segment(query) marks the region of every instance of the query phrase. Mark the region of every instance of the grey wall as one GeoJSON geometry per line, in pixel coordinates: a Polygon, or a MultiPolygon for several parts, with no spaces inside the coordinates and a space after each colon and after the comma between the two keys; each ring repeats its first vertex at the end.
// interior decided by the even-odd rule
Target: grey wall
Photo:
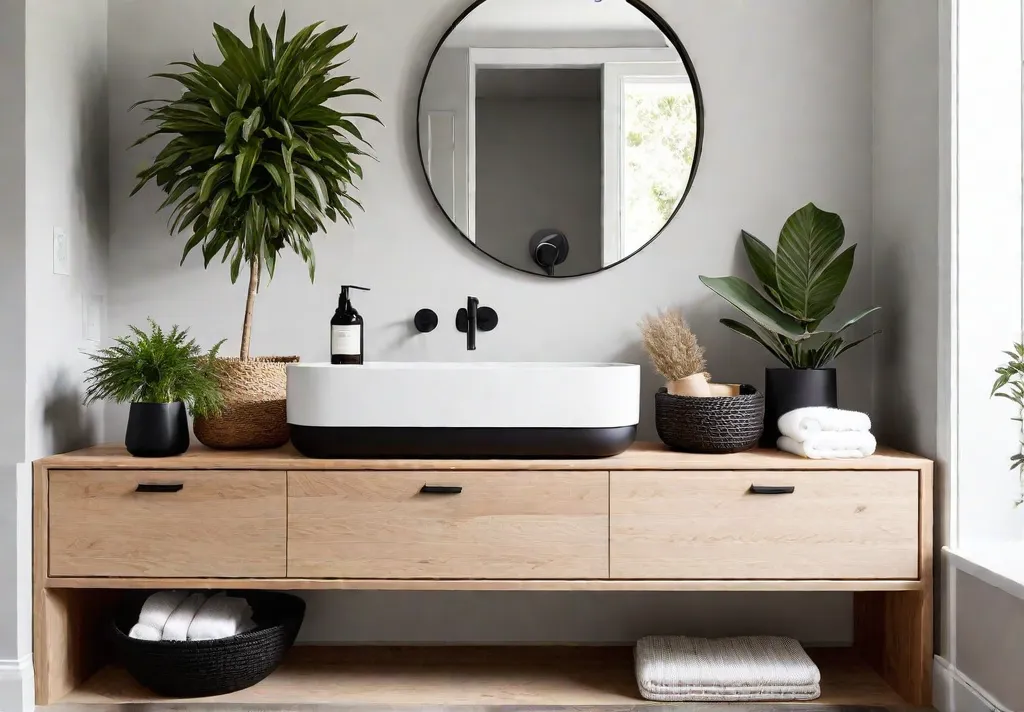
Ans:
{"type": "Polygon", "coordinates": [[[0,578],[0,660],[16,660],[27,651],[20,645],[18,611],[19,591],[17,569],[19,550],[31,545],[18,537],[18,494],[17,466],[25,457],[25,293],[25,13],[25,0],[0,0],[0,250],[3,256],[0,266],[0,333],[5,334],[5,347],[0,350],[0,401],[4,404],[0,421],[0,570],[6,574],[0,578]]]}
{"type": "Polygon", "coordinates": [[[1021,642],[1024,638],[1024,601],[963,571],[957,571],[955,607],[956,645],[955,661],[959,671],[1007,710],[1024,710],[1024,678],[1021,674],[1021,642]]]}
{"type": "MultiPolygon", "coordinates": [[[[747,268],[737,241],[744,228],[773,243],[787,215],[810,200],[844,215],[850,239],[862,245],[844,307],[852,311],[871,302],[872,4],[869,0],[778,0],[768,3],[733,0],[651,0],[651,5],[677,29],[693,58],[708,108],[707,134],[701,167],[685,209],[657,242],[634,259],[605,274],[569,281],[552,281],[515,273],[480,256],[440,215],[422,178],[416,147],[416,96],[433,44],[465,7],[465,0],[292,0],[286,4],[293,27],[318,20],[350,25],[361,34],[347,66],[384,99],[380,106],[359,102],[359,108],[378,109],[388,128],[367,128],[381,161],[367,164],[362,199],[367,207],[353,230],[339,225],[318,240],[318,281],[310,286],[303,265],[284,259],[257,303],[253,341],[256,354],[298,354],[308,361],[327,357],[328,325],[340,283],[360,283],[375,289],[358,304],[366,320],[366,353],[370,360],[644,360],[635,323],[646,313],[665,306],[681,306],[707,348],[712,371],[720,380],[761,382],[768,355],[725,331],[716,320],[732,312],[700,286],[696,276],[741,273],[747,268]],[[447,325],[469,293],[498,310],[500,328],[481,337],[477,353],[466,353],[464,336],[445,326],[428,336],[412,335],[409,322],[418,308],[432,306],[447,325]]],[[[133,174],[156,149],[124,150],[141,132],[141,114],[125,112],[134,101],[171,91],[170,83],[145,77],[196,49],[201,57],[213,57],[212,21],[242,30],[251,1],[182,0],[172,3],[111,0],[109,34],[111,93],[111,228],[109,312],[112,334],[148,317],[189,326],[205,345],[228,337],[228,352],[238,343],[245,294],[217,264],[207,273],[196,256],[177,267],[183,242],[168,237],[155,188],[129,200],[133,174]]],[[[359,636],[363,620],[384,621],[416,606],[416,627],[393,633],[405,637],[448,639],[450,603],[464,605],[466,596],[394,597],[347,594],[318,597],[305,634],[323,630],[336,640],[359,636]]],[[[850,637],[849,597],[811,595],[788,598],[744,596],[732,624],[778,621],[779,633],[794,628],[793,610],[816,622],[809,640],[842,641],[850,637]]],[[[577,596],[528,597],[541,632],[578,611],[589,611],[592,629],[610,636],[601,620],[643,616],[648,599],[577,596]]],[[[861,348],[841,360],[841,396],[844,407],[871,409],[873,353],[861,348]]],[[[474,594],[469,598],[481,613],[475,635],[492,641],[514,636],[516,624],[502,616],[522,599],[509,595],[474,594]]],[[[694,627],[717,608],[719,597],[677,596],[671,606],[694,627]]],[[[655,438],[651,398],[660,381],[646,370],[641,436],[655,438]]],[[[260,18],[274,21],[285,3],[281,0],[257,1],[260,18]]],[[[126,416],[121,409],[107,408],[108,433],[122,433],[126,416]]],[[[382,625],[381,639],[395,631],[382,625]]]]}
{"type": "MultiPolygon", "coordinates": [[[[950,393],[940,385],[944,377],[940,355],[949,348],[940,346],[942,287],[949,281],[940,277],[940,71],[939,4],[932,0],[874,0],[874,78],[873,207],[872,240],[875,303],[884,307],[875,324],[884,331],[875,343],[875,428],[882,442],[941,461],[936,469],[936,562],[942,546],[949,544],[948,512],[950,507],[948,473],[942,461],[940,412],[950,393]]],[[[941,617],[939,629],[947,627],[941,617]]]]}
{"type": "Polygon", "coordinates": [[[106,103],[107,0],[82,0],[73,4],[54,0],[0,0],[0,250],[0,330],[5,340],[0,355],[0,397],[4,413],[0,426],[0,569],[5,573],[0,584],[0,709],[12,712],[31,707],[31,472],[26,463],[41,456],[99,440],[102,423],[98,411],[87,417],[79,406],[82,364],[82,293],[102,293],[106,279],[108,157],[106,103]],[[52,227],[63,227],[72,239],[71,277],[52,275],[52,227]]]}
{"type": "Polygon", "coordinates": [[[105,297],[107,277],[108,191],[107,0],[31,0],[27,5],[26,74],[27,78],[26,175],[27,218],[26,227],[27,315],[26,347],[29,357],[26,366],[26,447],[28,460],[89,445],[102,440],[101,407],[86,409],[81,405],[83,371],[90,365],[82,351],[99,346],[86,341],[82,319],[86,300],[105,297]],[[53,275],[53,227],[65,229],[71,245],[71,276],[53,275]]]}
{"type": "Polygon", "coordinates": [[[571,250],[565,263],[557,267],[556,274],[585,274],[602,268],[603,167],[603,107],[601,99],[514,98],[490,97],[477,99],[476,245],[504,263],[536,273],[543,273],[530,257],[529,240],[540,229],[556,229],[568,235],[571,250]]]}

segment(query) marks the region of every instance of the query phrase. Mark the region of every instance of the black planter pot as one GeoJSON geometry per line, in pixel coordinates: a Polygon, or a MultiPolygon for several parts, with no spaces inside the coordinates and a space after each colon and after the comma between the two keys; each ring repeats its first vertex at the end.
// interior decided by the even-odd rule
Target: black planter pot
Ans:
{"type": "Polygon", "coordinates": [[[131,403],[125,439],[126,448],[134,457],[168,457],[180,455],[189,448],[190,441],[186,409],[182,402],[166,403],[131,403]]]}
{"type": "Polygon", "coordinates": [[[806,407],[838,407],[836,369],[803,370],[778,368],[765,370],[765,413],[764,432],[760,443],[762,447],[774,448],[780,435],[778,428],[779,417],[795,409],[806,407]]]}

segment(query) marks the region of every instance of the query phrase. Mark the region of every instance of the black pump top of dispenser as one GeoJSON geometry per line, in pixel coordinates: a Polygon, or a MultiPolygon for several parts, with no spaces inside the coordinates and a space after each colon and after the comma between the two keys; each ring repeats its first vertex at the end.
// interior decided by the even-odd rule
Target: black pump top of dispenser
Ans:
{"type": "Polygon", "coordinates": [[[368,288],[352,285],[342,285],[338,306],[339,311],[347,312],[351,312],[355,311],[352,307],[350,297],[350,290],[353,289],[363,291],[372,291],[368,288]]]}

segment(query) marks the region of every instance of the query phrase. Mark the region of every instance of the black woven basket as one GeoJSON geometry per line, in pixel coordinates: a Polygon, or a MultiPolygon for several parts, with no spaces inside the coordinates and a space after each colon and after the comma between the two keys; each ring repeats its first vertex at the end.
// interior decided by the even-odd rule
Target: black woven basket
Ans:
{"type": "Polygon", "coordinates": [[[120,610],[112,626],[113,641],[119,658],[127,670],[139,683],[159,695],[172,698],[194,698],[225,694],[253,686],[267,677],[278,667],[297,636],[305,611],[305,602],[296,596],[280,593],[245,591],[228,594],[246,598],[253,609],[256,628],[249,632],[221,640],[181,642],[160,641],[155,642],[132,639],[127,634],[138,618],[145,596],[131,598],[120,610]]]}
{"type": "Polygon", "coordinates": [[[742,385],[738,396],[715,397],[695,397],[670,395],[664,387],[656,395],[656,425],[659,436],[666,445],[675,450],[687,452],[711,454],[725,454],[745,451],[755,448],[762,433],[765,405],[764,396],[752,386],[742,385]]]}

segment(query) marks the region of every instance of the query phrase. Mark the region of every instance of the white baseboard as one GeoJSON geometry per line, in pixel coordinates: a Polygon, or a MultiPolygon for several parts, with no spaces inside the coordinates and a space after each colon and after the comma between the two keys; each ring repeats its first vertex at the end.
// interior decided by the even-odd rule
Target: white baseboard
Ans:
{"type": "Polygon", "coordinates": [[[31,655],[26,655],[20,659],[12,660],[0,660],[0,712],[31,712],[34,707],[34,689],[32,659],[31,655]]]}
{"type": "Polygon", "coordinates": [[[940,712],[1012,712],[1009,708],[1001,704],[983,689],[954,667],[942,656],[935,656],[933,667],[933,706],[940,712]]]}

